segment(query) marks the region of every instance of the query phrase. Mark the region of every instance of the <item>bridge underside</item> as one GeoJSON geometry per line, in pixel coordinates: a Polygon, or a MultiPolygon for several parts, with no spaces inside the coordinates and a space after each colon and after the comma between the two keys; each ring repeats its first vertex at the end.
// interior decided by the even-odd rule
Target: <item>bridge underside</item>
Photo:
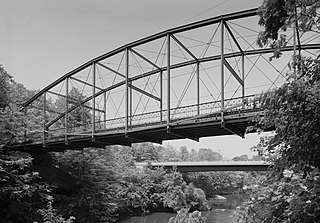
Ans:
{"type": "Polygon", "coordinates": [[[247,127],[253,124],[251,121],[252,113],[250,116],[243,114],[236,114],[231,118],[226,119],[223,125],[220,118],[209,118],[205,120],[193,120],[183,123],[184,121],[172,123],[172,124],[168,129],[165,123],[161,125],[146,127],[148,126],[143,126],[133,131],[129,131],[126,133],[120,130],[111,132],[101,132],[94,135],[94,137],[91,136],[83,137],[72,136],[68,138],[68,143],[66,144],[64,140],[49,142],[45,145],[41,143],[29,144],[19,146],[19,150],[36,152],[37,151],[41,152],[56,151],[63,151],[68,149],[75,150],[80,150],[87,147],[93,147],[102,148],[111,145],[120,145],[129,146],[133,143],[148,142],[152,142],[160,144],[165,140],[187,139],[186,138],[199,142],[199,138],[205,137],[227,135],[232,135],[236,134],[242,137],[244,137],[247,127]]]}

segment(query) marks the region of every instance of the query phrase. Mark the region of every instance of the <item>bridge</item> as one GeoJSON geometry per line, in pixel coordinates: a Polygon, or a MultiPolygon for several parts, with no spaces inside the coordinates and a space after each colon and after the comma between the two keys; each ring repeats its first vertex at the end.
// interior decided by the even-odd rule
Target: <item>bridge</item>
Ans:
{"type": "Polygon", "coordinates": [[[162,167],[166,170],[172,170],[174,169],[182,173],[187,172],[201,172],[224,171],[268,171],[270,164],[264,161],[229,161],[209,162],[205,162],[163,162],[141,163],[137,163],[136,165],[139,169],[149,165],[153,168],[162,167]]]}
{"type": "Polygon", "coordinates": [[[129,145],[139,142],[149,142],[160,143],[164,140],[181,139],[186,138],[197,141],[202,137],[236,134],[243,137],[248,126],[252,124],[252,118],[263,115],[260,105],[259,97],[261,93],[278,87],[287,81],[286,73],[291,72],[288,67],[293,54],[299,53],[304,56],[314,56],[318,54],[320,46],[318,33],[310,32],[301,34],[291,27],[283,33],[288,37],[280,59],[269,60],[274,51],[269,44],[264,48],[259,48],[256,43],[257,37],[262,28],[258,26],[257,8],[249,10],[222,15],[166,30],[122,46],[95,58],[67,73],[40,91],[24,104],[21,109],[28,120],[22,140],[24,143],[17,147],[22,150],[61,151],[68,149],[81,149],[85,147],[103,147],[107,145],[129,145]]]}

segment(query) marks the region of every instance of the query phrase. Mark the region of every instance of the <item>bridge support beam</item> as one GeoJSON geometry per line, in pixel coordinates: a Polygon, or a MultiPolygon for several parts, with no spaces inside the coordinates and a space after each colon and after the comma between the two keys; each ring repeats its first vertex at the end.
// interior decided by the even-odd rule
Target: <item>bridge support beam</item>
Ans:
{"type": "Polygon", "coordinates": [[[69,102],[69,77],[68,77],[64,80],[66,81],[65,88],[65,92],[66,96],[65,101],[66,104],[65,109],[64,119],[65,123],[65,145],[68,145],[68,118],[69,102]]]}
{"type": "Polygon", "coordinates": [[[47,134],[46,121],[46,92],[44,92],[43,97],[43,147],[46,147],[47,134]]]}
{"type": "Polygon", "coordinates": [[[163,118],[163,71],[160,71],[160,124],[162,124],[163,118]]]}
{"type": "Polygon", "coordinates": [[[175,130],[171,127],[170,126],[167,130],[168,134],[175,136],[182,139],[186,138],[194,141],[199,142],[199,137],[191,134],[189,133],[184,132],[177,130],[175,130]]]}
{"type": "Polygon", "coordinates": [[[240,136],[241,138],[245,138],[245,131],[241,131],[241,130],[235,127],[227,126],[226,122],[223,122],[222,124],[222,128],[228,131],[233,134],[240,136]]]}
{"type": "Polygon", "coordinates": [[[151,142],[159,144],[162,144],[162,139],[158,138],[150,137],[152,136],[140,135],[139,133],[139,135],[132,133],[128,134],[126,136],[127,139],[130,139],[137,142],[137,143],[140,142],[151,142]]]}
{"type": "Polygon", "coordinates": [[[104,102],[103,107],[104,112],[103,115],[104,121],[103,119],[104,123],[104,129],[108,128],[107,127],[106,118],[107,120],[107,99],[106,92],[104,92],[103,95],[104,102]]]}
{"type": "Polygon", "coordinates": [[[224,91],[224,57],[224,21],[225,20],[221,19],[221,37],[220,42],[221,40],[220,51],[221,57],[220,61],[221,73],[221,123],[223,126],[224,120],[224,102],[225,98],[224,91]]]}
{"type": "Polygon", "coordinates": [[[125,84],[125,134],[127,134],[129,129],[129,50],[130,49],[126,48],[125,53],[125,73],[126,77],[125,84]]]}
{"type": "Polygon", "coordinates": [[[244,68],[245,64],[245,60],[244,60],[245,58],[243,53],[242,56],[242,78],[243,82],[242,87],[242,105],[243,103],[242,107],[244,110],[245,106],[245,99],[244,101],[245,93],[245,66],[244,68]]]}
{"type": "Polygon", "coordinates": [[[197,62],[196,67],[196,79],[197,91],[196,95],[197,93],[197,114],[199,117],[200,113],[200,64],[201,63],[197,62]]]}
{"type": "Polygon", "coordinates": [[[170,126],[170,41],[171,35],[169,32],[167,35],[167,131],[169,131],[170,126]]]}
{"type": "Polygon", "coordinates": [[[91,135],[92,140],[94,140],[95,128],[95,113],[96,115],[95,100],[96,84],[96,65],[97,64],[93,63],[93,68],[92,85],[92,137],[91,135]]]}

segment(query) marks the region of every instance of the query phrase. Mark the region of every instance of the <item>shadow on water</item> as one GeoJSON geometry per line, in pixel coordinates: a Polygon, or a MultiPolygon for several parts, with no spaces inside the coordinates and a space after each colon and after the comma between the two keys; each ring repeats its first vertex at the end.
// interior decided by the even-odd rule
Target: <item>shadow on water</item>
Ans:
{"type": "MultiPolygon", "coordinates": [[[[236,207],[240,205],[246,198],[245,196],[233,195],[227,195],[225,200],[211,200],[210,203],[212,210],[208,211],[203,211],[202,216],[206,217],[209,223],[236,223],[237,220],[234,214],[236,207]]],[[[146,216],[139,216],[133,217],[129,219],[121,221],[121,223],[168,223],[169,219],[176,215],[172,213],[157,212],[146,216]]]]}

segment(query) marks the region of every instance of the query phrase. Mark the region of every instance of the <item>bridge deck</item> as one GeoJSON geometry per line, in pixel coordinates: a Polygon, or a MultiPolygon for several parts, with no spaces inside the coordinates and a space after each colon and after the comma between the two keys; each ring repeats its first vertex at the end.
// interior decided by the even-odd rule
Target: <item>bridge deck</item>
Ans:
{"type": "Polygon", "coordinates": [[[177,120],[169,125],[157,122],[141,126],[137,126],[127,131],[122,127],[112,130],[102,129],[93,134],[88,134],[70,135],[66,144],[64,133],[58,137],[47,140],[46,144],[43,144],[41,137],[36,141],[20,146],[20,149],[26,151],[31,150],[35,152],[38,151],[61,151],[69,149],[75,150],[79,150],[86,147],[103,147],[109,145],[122,145],[129,146],[133,143],[146,142],[152,142],[161,144],[163,140],[170,140],[187,138],[198,141],[202,137],[238,134],[243,137],[248,126],[253,124],[251,121],[252,117],[261,113],[258,109],[250,109],[244,110],[225,112],[224,124],[222,127],[221,114],[217,113],[216,115],[190,119],[188,118],[177,120]]]}
{"type": "MultiPolygon", "coordinates": [[[[218,162],[157,162],[151,163],[151,166],[155,168],[158,167],[162,167],[167,170],[171,170],[175,168],[177,171],[182,172],[199,172],[222,171],[268,171],[270,164],[264,161],[220,161],[218,162]]],[[[147,163],[137,163],[136,166],[141,168],[148,165],[147,163]]]]}

